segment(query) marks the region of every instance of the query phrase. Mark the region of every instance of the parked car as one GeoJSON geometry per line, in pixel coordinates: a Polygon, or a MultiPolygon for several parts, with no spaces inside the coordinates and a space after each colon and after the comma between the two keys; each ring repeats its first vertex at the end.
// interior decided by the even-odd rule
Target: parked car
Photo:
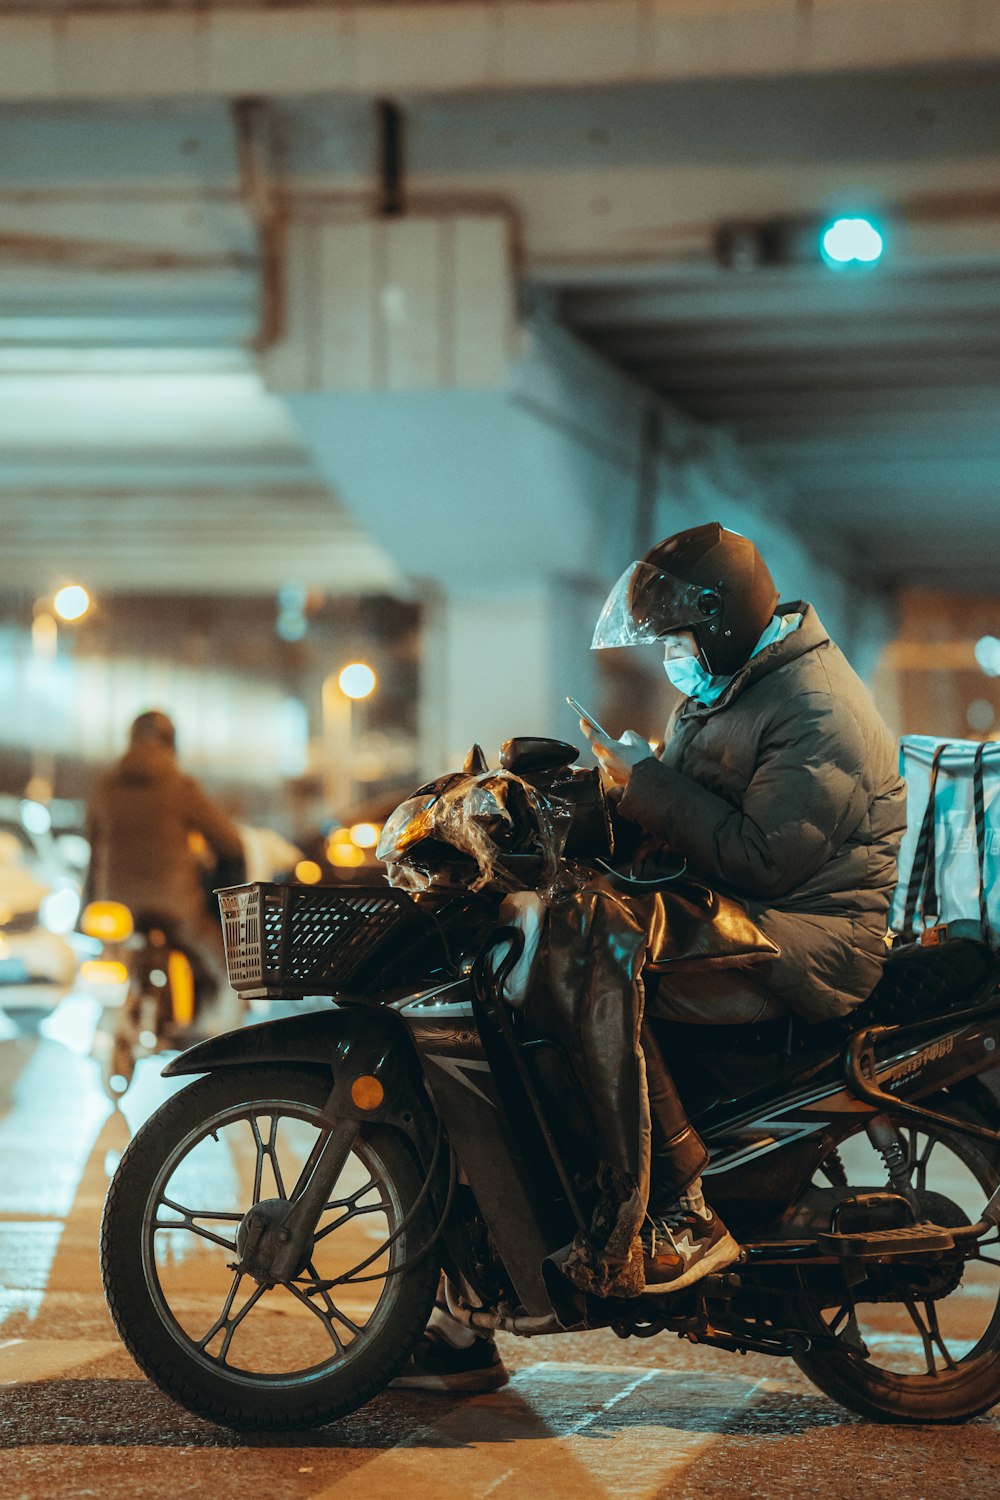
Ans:
{"type": "Polygon", "coordinates": [[[79,959],[70,938],[80,910],[81,873],[62,858],[56,842],[47,836],[39,804],[26,803],[16,797],[0,796],[0,986],[40,983],[66,988],[73,982],[79,959]]]}

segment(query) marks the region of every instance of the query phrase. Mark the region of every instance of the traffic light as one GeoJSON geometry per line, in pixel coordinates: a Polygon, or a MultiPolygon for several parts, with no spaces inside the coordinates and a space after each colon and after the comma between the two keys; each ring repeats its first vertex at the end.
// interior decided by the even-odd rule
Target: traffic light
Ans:
{"type": "Polygon", "coordinates": [[[715,237],[715,254],[720,263],[730,269],[743,272],[762,266],[798,265],[823,265],[835,270],[856,267],[871,267],[880,261],[885,251],[885,234],[872,217],[858,213],[832,217],[804,216],[781,217],[758,223],[730,223],[720,226],[715,237]]]}
{"type": "Polygon", "coordinates": [[[824,262],[834,268],[855,264],[872,265],[882,258],[885,246],[883,235],[870,218],[860,216],[834,218],[820,231],[819,250],[824,262]]]}

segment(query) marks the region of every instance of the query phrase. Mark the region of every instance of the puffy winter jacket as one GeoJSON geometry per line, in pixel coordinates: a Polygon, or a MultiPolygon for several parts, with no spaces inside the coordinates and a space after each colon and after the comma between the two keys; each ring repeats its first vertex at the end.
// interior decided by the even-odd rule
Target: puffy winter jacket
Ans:
{"type": "Polygon", "coordinates": [[[202,868],[192,846],[191,834],[200,834],[218,860],[236,862],[243,856],[239,830],[210,800],[195,780],[181,771],[171,750],[155,743],[139,743],[131,747],[111,770],[100,778],[88,807],[87,834],[92,846],[87,886],[88,898],[121,900],[136,912],[144,911],[178,919],[193,918],[205,909],[205,895],[201,884],[202,868]]]}
{"type": "Polygon", "coordinates": [[[897,770],[897,747],[861,682],[808,604],[781,605],[782,612],[802,611],[800,628],[752,658],[712,707],[687,698],[673,715],[661,758],[649,758],[633,768],[618,811],[688,860],[690,870],[718,889],[741,900],[761,929],[779,945],[782,955],[756,972],[770,995],[813,1022],[845,1014],[869,996],[884,961],[887,909],[896,880],[896,858],[905,823],[905,789],[897,770]]]}

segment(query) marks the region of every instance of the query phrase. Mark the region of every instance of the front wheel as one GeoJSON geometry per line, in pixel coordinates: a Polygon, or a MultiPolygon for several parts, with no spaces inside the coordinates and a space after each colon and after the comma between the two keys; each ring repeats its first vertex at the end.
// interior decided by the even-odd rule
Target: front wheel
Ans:
{"type": "Polygon", "coordinates": [[[264,1289],[237,1268],[236,1232],[253,1203],[290,1196],[321,1133],[330,1081],[305,1069],[273,1067],[229,1070],[199,1079],[169,1099],[142,1127],[123,1157],[108,1192],[101,1233],[101,1267],[107,1301],[119,1334],[141,1369],[172,1397],[196,1413],[233,1427],[269,1428],[319,1425],[355,1409],[384,1387],[405,1361],[430,1315],[439,1273],[435,1256],[417,1256],[434,1231],[434,1217],[426,1200],[389,1245],[418,1196],[423,1176],[405,1140],[390,1128],[369,1128],[358,1136],[317,1225],[310,1257],[297,1278],[264,1289]]]}
{"type": "MultiPolygon", "coordinates": [[[[797,1309],[799,1326],[836,1339],[835,1346],[816,1344],[795,1360],[807,1377],[830,1397],[871,1420],[898,1423],[955,1424],[971,1419],[1000,1402],[1000,1237],[995,1230],[978,1243],[925,1262],[898,1260],[866,1265],[866,1275],[859,1283],[821,1286],[803,1269],[797,1309]]],[[[1000,1150],[932,1123],[915,1125],[900,1119],[895,1123],[909,1156],[910,1178],[926,1218],[951,1228],[975,1222],[1000,1180],[1000,1150]]],[[[885,1176],[862,1129],[836,1149],[822,1166],[816,1183],[884,1190],[885,1176]]],[[[944,1111],[995,1130],[995,1123],[956,1100],[937,1101],[944,1111]]]]}

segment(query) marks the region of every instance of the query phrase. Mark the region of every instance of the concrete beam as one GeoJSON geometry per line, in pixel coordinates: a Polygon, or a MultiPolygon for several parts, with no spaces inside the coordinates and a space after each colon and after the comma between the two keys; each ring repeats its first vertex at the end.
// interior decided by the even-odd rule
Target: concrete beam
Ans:
{"type": "Polygon", "coordinates": [[[797,0],[546,0],[461,0],[457,3],[264,7],[235,10],[202,6],[167,13],[145,10],[8,16],[0,20],[0,100],[138,99],[262,94],[291,96],[322,92],[419,94],[545,86],[554,87],[693,78],[881,69],[955,61],[982,62],[1000,58],[1000,11],[993,0],[940,5],[939,0],[814,0],[807,8],[797,0]]]}

